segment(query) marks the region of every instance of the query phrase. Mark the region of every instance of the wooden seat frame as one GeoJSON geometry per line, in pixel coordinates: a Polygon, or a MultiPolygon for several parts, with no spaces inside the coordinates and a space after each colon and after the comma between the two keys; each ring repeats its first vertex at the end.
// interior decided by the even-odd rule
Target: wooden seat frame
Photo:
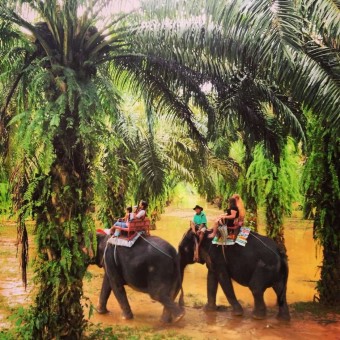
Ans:
{"type": "MultiPolygon", "coordinates": [[[[141,231],[145,232],[146,235],[150,235],[150,219],[146,218],[142,219],[144,220],[133,220],[129,222],[126,222],[127,226],[127,228],[123,228],[118,226],[112,226],[115,230],[119,230],[127,235],[125,238],[129,240],[130,240],[135,236],[137,232],[141,232],[141,231]]],[[[125,237],[121,233],[120,237],[125,237]]]]}

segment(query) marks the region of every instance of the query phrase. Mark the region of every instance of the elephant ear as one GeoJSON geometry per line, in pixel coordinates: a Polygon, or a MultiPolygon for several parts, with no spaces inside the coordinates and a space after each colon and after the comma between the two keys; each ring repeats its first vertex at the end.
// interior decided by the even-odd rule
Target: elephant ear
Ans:
{"type": "Polygon", "coordinates": [[[194,250],[195,242],[195,234],[190,227],[183,235],[183,236],[179,244],[179,252],[182,253],[182,252],[187,253],[190,248],[192,247],[194,250]]]}

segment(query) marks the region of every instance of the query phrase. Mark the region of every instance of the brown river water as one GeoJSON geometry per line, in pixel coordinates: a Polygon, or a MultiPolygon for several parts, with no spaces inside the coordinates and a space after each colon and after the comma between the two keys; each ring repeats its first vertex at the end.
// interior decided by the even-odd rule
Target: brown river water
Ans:
{"type": "MultiPolygon", "coordinates": [[[[266,339],[270,340],[281,339],[340,339],[340,330],[339,315],[326,315],[322,318],[315,318],[308,312],[296,314],[292,309],[292,319],[289,323],[276,320],[275,316],[277,312],[276,299],[272,289],[268,289],[265,294],[265,299],[268,309],[268,314],[266,320],[252,320],[251,315],[253,300],[249,289],[234,283],[236,295],[244,308],[245,312],[243,317],[235,317],[231,315],[230,307],[221,289],[218,290],[217,303],[222,306],[221,310],[216,312],[203,312],[203,306],[206,301],[206,278],[207,270],[204,265],[196,264],[186,268],[183,286],[185,295],[186,315],[176,324],[165,325],[160,322],[162,307],[159,303],[152,300],[148,295],[134,291],[127,286],[127,293],[134,316],[133,320],[126,321],[121,319],[121,313],[113,295],[109,299],[108,308],[111,312],[102,316],[95,312],[90,321],[94,323],[100,323],[106,326],[125,325],[132,327],[147,327],[164,334],[171,332],[196,339],[266,339]]],[[[312,237],[312,222],[303,220],[294,215],[285,221],[285,234],[286,244],[289,260],[289,274],[287,294],[288,304],[312,301],[315,294],[315,283],[319,278],[319,269],[322,259],[321,249],[317,247],[312,237]]],[[[0,257],[1,261],[0,284],[0,329],[9,325],[6,319],[9,313],[8,308],[2,306],[14,306],[30,304],[31,297],[29,293],[31,285],[26,293],[21,283],[15,244],[16,229],[13,224],[13,235],[8,236],[8,226],[6,233],[0,222],[0,257]]],[[[177,247],[194,213],[192,207],[197,203],[204,207],[210,226],[214,219],[221,211],[199,199],[194,194],[187,198],[179,198],[169,207],[165,211],[152,234],[159,236],[169,241],[173,246],[177,247]]],[[[84,294],[96,306],[102,279],[102,269],[95,266],[90,266],[89,271],[92,275],[92,279],[84,281],[84,294]]]]}

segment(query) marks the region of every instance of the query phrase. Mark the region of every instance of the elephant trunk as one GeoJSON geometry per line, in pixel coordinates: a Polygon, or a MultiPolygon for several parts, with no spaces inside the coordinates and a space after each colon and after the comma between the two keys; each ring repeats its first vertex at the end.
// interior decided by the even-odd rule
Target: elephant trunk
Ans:
{"type": "Polygon", "coordinates": [[[183,282],[183,278],[185,265],[183,268],[180,253],[177,259],[176,264],[178,275],[178,286],[180,290],[179,304],[182,308],[184,305],[184,297],[183,282]]]}

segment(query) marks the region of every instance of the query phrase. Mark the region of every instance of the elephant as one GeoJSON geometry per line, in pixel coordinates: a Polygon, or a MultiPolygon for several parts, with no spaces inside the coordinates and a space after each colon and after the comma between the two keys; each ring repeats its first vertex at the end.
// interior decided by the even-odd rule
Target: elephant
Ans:
{"type": "Polygon", "coordinates": [[[122,317],[125,319],[132,319],[133,315],[126,294],[124,286],[127,285],[135,290],[149,294],[151,298],[161,303],[164,307],[161,319],[164,322],[176,322],[184,316],[185,312],[183,306],[178,304],[174,301],[178,293],[182,288],[181,284],[182,280],[180,275],[179,258],[176,249],[166,241],[158,237],[153,236],[139,237],[132,247],[116,246],[107,242],[111,236],[97,233],[97,250],[96,255],[92,262],[94,262],[100,267],[104,267],[104,276],[101,289],[97,311],[102,314],[107,313],[107,302],[112,290],[122,310],[122,317]]]}
{"type": "MultiPolygon", "coordinates": [[[[249,234],[246,246],[242,246],[237,244],[224,246],[213,244],[210,237],[206,236],[210,233],[209,230],[205,233],[201,243],[199,253],[201,265],[205,263],[208,269],[207,282],[207,299],[206,310],[213,310],[217,309],[216,302],[216,294],[219,283],[225,295],[232,308],[232,315],[243,315],[243,309],[235,295],[231,279],[244,286],[249,287],[254,298],[254,309],[252,314],[255,319],[263,319],[266,315],[266,307],[263,296],[264,292],[267,288],[272,287],[276,294],[279,308],[277,319],[290,320],[290,316],[286,298],[286,294],[288,274],[288,268],[287,257],[284,251],[280,250],[275,242],[271,239],[253,232],[249,234]]],[[[184,278],[184,270],[187,265],[193,263],[195,245],[197,242],[197,235],[189,229],[184,235],[182,240],[179,245],[180,266],[182,279],[184,278]]]]}

